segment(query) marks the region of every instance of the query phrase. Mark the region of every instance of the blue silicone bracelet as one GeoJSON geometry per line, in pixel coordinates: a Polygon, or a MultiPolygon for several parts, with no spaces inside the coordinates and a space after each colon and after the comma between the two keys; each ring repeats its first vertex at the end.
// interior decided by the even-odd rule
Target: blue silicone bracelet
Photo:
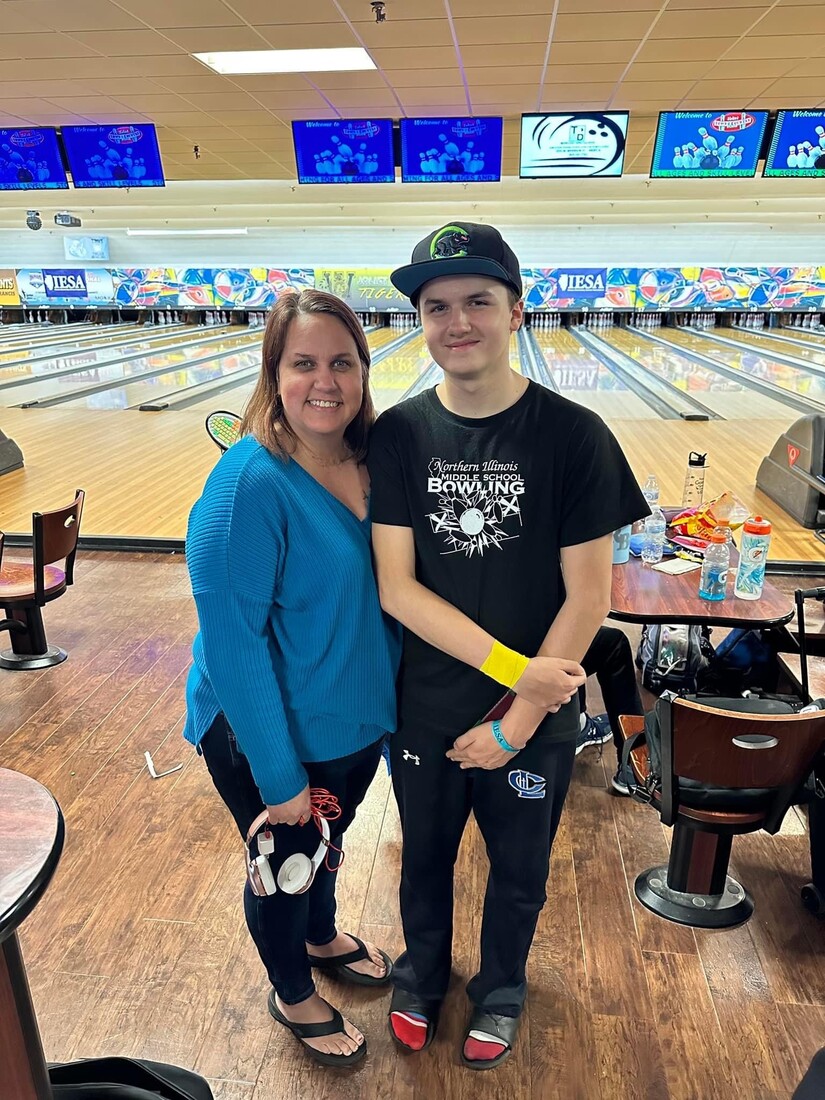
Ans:
{"type": "Polygon", "coordinates": [[[501,728],[501,724],[499,720],[494,720],[491,725],[493,734],[500,747],[509,753],[516,753],[521,750],[510,745],[503,735],[501,728]]]}

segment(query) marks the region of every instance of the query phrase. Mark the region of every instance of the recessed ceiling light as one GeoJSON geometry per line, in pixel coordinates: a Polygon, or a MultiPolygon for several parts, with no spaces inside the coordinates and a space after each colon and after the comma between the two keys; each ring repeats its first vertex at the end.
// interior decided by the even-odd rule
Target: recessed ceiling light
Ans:
{"type": "Polygon", "coordinates": [[[299,73],[375,70],[376,66],[364,48],[346,48],[221,52],[194,54],[195,58],[218,73],[240,75],[280,73],[299,73]]]}

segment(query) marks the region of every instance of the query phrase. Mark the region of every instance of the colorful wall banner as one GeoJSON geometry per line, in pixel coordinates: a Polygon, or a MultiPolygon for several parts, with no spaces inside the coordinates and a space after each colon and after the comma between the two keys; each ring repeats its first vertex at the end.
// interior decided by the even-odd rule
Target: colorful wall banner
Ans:
{"type": "Polygon", "coordinates": [[[637,279],[636,308],[703,310],[723,309],[790,310],[822,309],[825,305],[825,267],[697,267],[639,269],[637,279]]]}
{"type": "Polygon", "coordinates": [[[16,306],[20,305],[20,300],[15,272],[10,269],[0,269],[0,307],[9,306],[16,306]]]}
{"type": "Polygon", "coordinates": [[[525,303],[527,310],[546,309],[554,310],[571,309],[634,309],[637,270],[624,268],[596,268],[560,267],[522,269],[525,303]]]}
{"type": "MultiPolygon", "coordinates": [[[[214,308],[266,311],[284,292],[314,287],[336,294],[358,311],[409,310],[409,301],[390,284],[390,268],[361,268],[353,266],[320,268],[170,268],[64,268],[0,270],[0,306],[106,306],[126,309],[145,308],[214,308]]],[[[729,267],[700,266],[635,268],[604,267],[547,267],[522,269],[525,302],[527,311],[552,310],[783,310],[825,310],[825,266],[729,267]]]]}

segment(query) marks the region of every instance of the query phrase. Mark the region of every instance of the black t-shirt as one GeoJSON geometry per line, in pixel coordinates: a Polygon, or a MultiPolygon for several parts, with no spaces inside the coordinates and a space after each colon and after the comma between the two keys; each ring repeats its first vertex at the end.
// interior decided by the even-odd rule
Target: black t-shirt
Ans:
{"type": "MultiPolygon", "coordinates": [[[[596,539],[647,514],[649,509],[615,437],[595,413],[530,381],[516,404],[495,415],[472,420],[447,411],[433,388],[382,413],[372,432],[368,462],[371,484],[371,517],[375,523],[413,528],[417,579],[507,646],[530,657],[536,654],[565,598],[559,549],[596,539]]],[[[400,679],[400,723],[424,725],[440,733],[462,733],[476,723],[502,695],[504,689],[484,674],[437,649],[406,629],[400,679]]],[[[541,729],[559,740],[570,739],[578,730],[576,700],[542,722],[541,729]]]]}

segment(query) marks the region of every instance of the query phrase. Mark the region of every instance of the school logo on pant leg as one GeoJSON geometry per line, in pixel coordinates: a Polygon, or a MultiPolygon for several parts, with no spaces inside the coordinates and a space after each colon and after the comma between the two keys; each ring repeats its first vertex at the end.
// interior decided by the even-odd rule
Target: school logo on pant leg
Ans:
{"type": "Polygon", "coordinates": [[[512,770],[508,776],[508,782],[518,793],[518,797],[533,799],[546,798],[546,780],[542,777],[524,770],[512,770]]]}

